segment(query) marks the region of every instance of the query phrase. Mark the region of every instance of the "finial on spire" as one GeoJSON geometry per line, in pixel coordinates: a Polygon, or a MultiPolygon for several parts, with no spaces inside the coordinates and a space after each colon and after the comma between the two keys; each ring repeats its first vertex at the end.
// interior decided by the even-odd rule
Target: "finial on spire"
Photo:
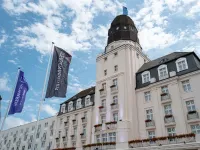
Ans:
{"type": "Polygon", "coordinates": [[[128,11],[127,7],[123,6],[123,15],[128,15],[128,11]]]}

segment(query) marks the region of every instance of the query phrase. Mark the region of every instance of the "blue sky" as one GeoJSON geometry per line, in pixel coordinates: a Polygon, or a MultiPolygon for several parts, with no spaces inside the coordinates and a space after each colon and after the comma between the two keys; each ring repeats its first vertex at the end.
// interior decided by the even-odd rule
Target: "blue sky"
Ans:
{"type": "Polygon", "coordinates": [[[46,69],[50,52],[51,42],[55,42],[55,45],[61,47],[73,55],[69,73],[69,82],[67,98],[63,99],[54,98],[45,100],[40,118],[45,118],[53,115],[59,110],[59,104],[83,89],[90,87],[95,84],[95,68],[96,56],[103,51],[106,45],[107,35],[107,31],[111,22],[116,15],[122,14],[122,6],[127,6],[129,11],[129,15],[135,23],[139,31],[139,39],[144,52],[148,55],[150,59],[154,59],[163,55],[176,51],[195,51],[199,56],[200,52],[200,0],[105,0],[80,0],[76,1],[72,0],[59,1],[51,0],[38,0],[34,1],[24,0],[3,0],[0,9],[0,71],[0,93],[3,97],[2,106],[3,115],[8,104],[14,84],[15,77],[19,66],[25,73],[25,77],[29,84],[29,89],[22,114],[16,114],[7,118],[5,128],[9,128],[36,120],[36,114],[41,95],[46,69]]]}

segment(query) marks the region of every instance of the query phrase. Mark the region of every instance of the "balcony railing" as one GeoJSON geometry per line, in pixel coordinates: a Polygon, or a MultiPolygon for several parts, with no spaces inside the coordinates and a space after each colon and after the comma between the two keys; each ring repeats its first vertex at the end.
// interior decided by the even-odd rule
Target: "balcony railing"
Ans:
{"type": "Polygon", "coordinates": [[[154,127],[155,125],[155,124],[154,120],[151,120],[147,119],[146,121],[145,119],[146,127],[154,127]]]}
{"type": "Polygon", "coordinates": [[[73,120],[73,125],[77,125],[77,120],[73,120]]]}
{"type": "Polygon", "coordinates": [[[85,117],[80,118],[82,119],[82,123],[86,123],[87,122],[87,118],[85,117]]]}
{"type": "Polygon", "coordinates": [[[99,107],[99,112],[101,113],[105,113],[106,112],[106,108],[104,107],[99,107]]]}
{"type": "Polygon", "coordinates": [[[98,124],[94,126],[95,128],[95,132],[101,131],[102,129],[102,124],[98,124]]]}
{"type": "MultiPolygon", "coordinates": [[[[184,134],[173,136],[169,137],[171,136],[165,137],[159,137],[150,139],[136,140],[129,141],[129,147],[132,148],[146,147],[151,146],[157,146],[159,147],[163,145],[169,145],[170,147],[170,144],[187,143],[194,142],[196,141],[195,136],[195,134],[191,133],[189,134],[184,134]]],[[[156,147],[155,148],[156,150],[156,147]]]]}
{"type": "Polygon", "coordinates": [[[114,142],[109,142],[105,143],[97,143],[85,145],[83,146],[83,150],[103,150],[112,149],[116,149],[116,143],[114,142]]]}
{"type": "Polygon", "coordinates": [[[83,134],[79,134],[81,135],[81,139],[86,139],[86,135],[82,133],[83,134]]]}
{"type": "Polygon", "coordinates": [[[190,111],[189,113],[188,111],[187,118],[188,120],[192,120],[199,119],[199,116],[197,111],[190,111]]]}
{"type": "Polygon", "coordinates": [[[159,80],[161,80],[165,79],[169,77],[167,73],[166,75],[162,76],[159,76],[159,80]]]}
{"type": "Polygon", "coordinates": [[[106,129],[116,129],[117,127],[117,122],[115,121],[111,122],[107,122],[105,123],[106,125],[106,129]]]}
{"type": "Polygon", "coordinates": [[[100,97],[102,97],[106,96],[107,92],[106,94],[106,90],[102,89],[100,91],[100,97]]]}
{"type": "Polygon", "coordinates": [[[59,143],[60,142],[60,138],[56,138],[56,143],[59,143]]]}
{"type": "Polygon", "coordinates": [[[115,93],[118,92],[118,86],[114,85],[113,85],[109,88],[111,88],[111,93],[115,93]]]}
{"type": "Polygon", "coordinates": [[[72,141],[76,140],[76,136],[75,135],[71,135],[71,139],[72,141]]]}
{"type": "Polygon", "coordinates": [[[168,124],[175,123],[175,119],[174,119],[173,115],[166,115],[164,118],[165,124],[168,124]]]}
{"type": "Polygon", "coordinates": [[[171,99],[170,94],[168,93],[162,93],[161,96],[161,101],[163,102],[171,99]]]}
{"type": "Polygon", "coordinates": [[[117,103],[113,103],[109,105],[111,105],[111,110],[116,110],[120,107],[119,106],[117,103]]]}
{"type": "Polygon", "coordinates": [[[68,127],[69,125],[69,123],[68,122],[64,122],[65,127],[68,127]]]}

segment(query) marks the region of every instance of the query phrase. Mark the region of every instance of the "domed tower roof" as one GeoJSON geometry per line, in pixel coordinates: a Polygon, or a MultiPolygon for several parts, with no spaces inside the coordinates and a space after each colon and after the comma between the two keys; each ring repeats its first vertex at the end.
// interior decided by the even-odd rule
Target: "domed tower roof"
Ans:
{"type": "Polygon", "coordinates": [[[108,38],[107,45],[114,41],[123,40],[129,40],[140,43],[139,42],[138,35],[137,37],[138,32],[133,21],[129,16],[125,15],[120,15],[116,17],[112,22],[110,28],[108,32],[108,38]]]}

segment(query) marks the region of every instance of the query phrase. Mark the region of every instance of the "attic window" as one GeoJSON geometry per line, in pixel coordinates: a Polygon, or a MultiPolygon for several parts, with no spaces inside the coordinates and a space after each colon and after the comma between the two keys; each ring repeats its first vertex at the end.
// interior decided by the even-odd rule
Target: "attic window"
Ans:
{"type": "Polygon", "coordinates": [[[168,61],[168,58],[163,58],[160,62],[160,63],[164,63],[164,62],[168,61]]]}

